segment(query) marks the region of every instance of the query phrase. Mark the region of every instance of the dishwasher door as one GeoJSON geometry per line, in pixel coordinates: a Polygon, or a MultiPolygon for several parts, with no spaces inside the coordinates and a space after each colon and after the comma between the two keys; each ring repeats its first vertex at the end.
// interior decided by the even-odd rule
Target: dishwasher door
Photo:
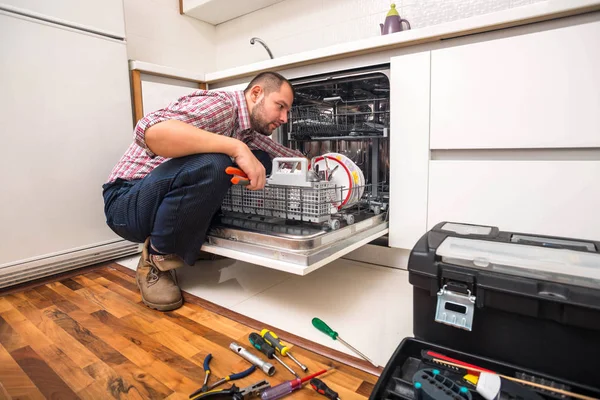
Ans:
{"type": "Polygon", "coordinates": [[[292,82],[295,90],[294,104],[289,114],[289,122],[278,129],[276,137],[285,145],[301,152],[309,159],[315,159],[324,153],[337,154],[350,160],[359,168],[365,185],[356,198],[362,198],[357,204],[347,209],[340,210],[327,224],[320,220],[300,221],[267,212],[259,213],[245,209],[247,197],[239,201],[237,209],[225,206],[213,223],[202,250],[211,253],[300,275],[305,275],[379,238],[388,234],[389,176],[389,125],[390,105],[389,68],[371,68],[359,71],[349,71],[300,79],[292,82]]]}
{"type": "Polygon", "coordinates": [[[237,215],[220,215],[207,235],[207,241],[202,248],[203,251],[300,275],[305,275],[388,233],[387,212],[376,215],[365,215],[357,217],[353,224],[342,222],[342,226],[336,230],[330,230],[318,225],[254,215],[241,214],[237,215]]]}

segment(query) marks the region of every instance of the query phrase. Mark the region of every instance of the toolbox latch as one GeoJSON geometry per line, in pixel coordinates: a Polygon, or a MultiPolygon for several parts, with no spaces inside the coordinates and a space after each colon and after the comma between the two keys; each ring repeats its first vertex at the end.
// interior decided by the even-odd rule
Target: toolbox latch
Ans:
{"type": "Polygon", "coordinates": [[[472,295],[469,289],[466,294],[455,292],[447,289],[447,284],[436,294],[438,298],[435,319],[435,321],[466,330],[471,331],[474,314],[475,304],[476,297],[472,295]]]}

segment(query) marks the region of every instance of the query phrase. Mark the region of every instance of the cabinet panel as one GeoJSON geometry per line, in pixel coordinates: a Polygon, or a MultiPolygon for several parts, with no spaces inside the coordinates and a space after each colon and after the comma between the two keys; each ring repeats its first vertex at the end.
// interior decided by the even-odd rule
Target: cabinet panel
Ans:
{"type": "Polygon", "coordinates": [[[0,26],[7,36],[18,40],[0,40],[0,52],[7,62],[0,62],[0,110],[1,130],[5,152],[0,163],[0,169],[4,174],[0,212],[0,217],[4,230],[0,246],[0,264],[101,244],[119,239],[106,225],[103,210],[102,187],[113,167],[132,140],[132,119],[125,43],[37,21],[0,13],[0,26]]]}
{"type": "Polygon", "coordinates": [[[390,140],[390,223],[389,246],[398,248],[411,249],[420,237],[426,232],[427,210],[427,186],[429,158],[429,121],[430,81],[430,51],[391,58],[391,84],[390,107],[391,111],[390,140]]]}
{"type": "Polygon", "coordinates": [[[112,35],[121,38],[125,37],[124,13],[123,8],[123,0],[51,0],[0,0],[0,7],[11,11],[15,11],[35,17],[53,21],[112,35]]]}
{"type": "Polygon", "coordinates": [[[429,193],[428,228],[432,227],[437,223],[445,220],[496,226],[501,226],[503,230],[563,236],[595,240],[600,239],[600,214],[597,209],[600,202],[600,188],[598,181],[600,174],[600,161],[431,161],[429,171],[429,193]]]}
{"type": "MultiPolygon", "coordinates": [[[[597,15],[588,18],[586,23],[448,48],[432,51],[431,102],[431,149],[518,148],[596,147],[600,146],[600,63],[600,22],[597,15]]],[[[483,41],[494,33],[481,35],[483,41]]]]}

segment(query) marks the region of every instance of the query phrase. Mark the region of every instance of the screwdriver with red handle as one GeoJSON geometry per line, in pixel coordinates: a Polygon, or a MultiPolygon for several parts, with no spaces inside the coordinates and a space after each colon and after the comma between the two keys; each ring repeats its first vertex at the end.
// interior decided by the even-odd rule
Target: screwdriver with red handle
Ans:
{"type": "Polygon", "coordinates": [[[314,378],[310,380],[310,384],[312,388],[320,394],[326,397],[331,400],[340,400],[339,396],[338,398],[338,393],[334,391],[325,384],[324,382],[317,378],[314,378]]]}

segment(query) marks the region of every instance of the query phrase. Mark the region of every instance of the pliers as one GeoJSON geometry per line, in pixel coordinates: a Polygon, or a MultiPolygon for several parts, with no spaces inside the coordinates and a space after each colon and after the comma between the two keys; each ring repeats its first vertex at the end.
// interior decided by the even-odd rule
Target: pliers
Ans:
{"type": "Polygon", "coordinates": [[[194,397],[190,396],[193,400],[199,399],[222,400],[241,400],[256,396],[256,397],[260,396],[260,393],[271,386],[266,380],[262,380],[253,384],[253,385],[240,389],[235,384],[228,389],[222,389],[212,390],[204,393],[200,393],[194,397]]]}
{"type": "Polygon", "coordinates": [[[248,177],[245,172],[244,173],[241,169],[234,167],[226,167],[225,172],[229,175],[234,175],[231,179],[231,183],[235,185],[239,184],[245,186],[250,184],[250,181],[248,177]]]}
{"type": "Polygon", "coordinates": [[[256,370],[256,366],[253,365],[249,368],[239,373],[229,375],[219,380],[213,384],[209,385],[208,384],[209,377],[211,373],[210,367],[209,365],[212,358],[212,354],[208,354],[205,358],[203,364],[203,368],[205,372],[204,382],[202,387],[190,395],[189,398],[194,398],[201,393],[207,392],[219,385],[228,381],[233,380],[241,379],[249,375],[256,370]]]}

